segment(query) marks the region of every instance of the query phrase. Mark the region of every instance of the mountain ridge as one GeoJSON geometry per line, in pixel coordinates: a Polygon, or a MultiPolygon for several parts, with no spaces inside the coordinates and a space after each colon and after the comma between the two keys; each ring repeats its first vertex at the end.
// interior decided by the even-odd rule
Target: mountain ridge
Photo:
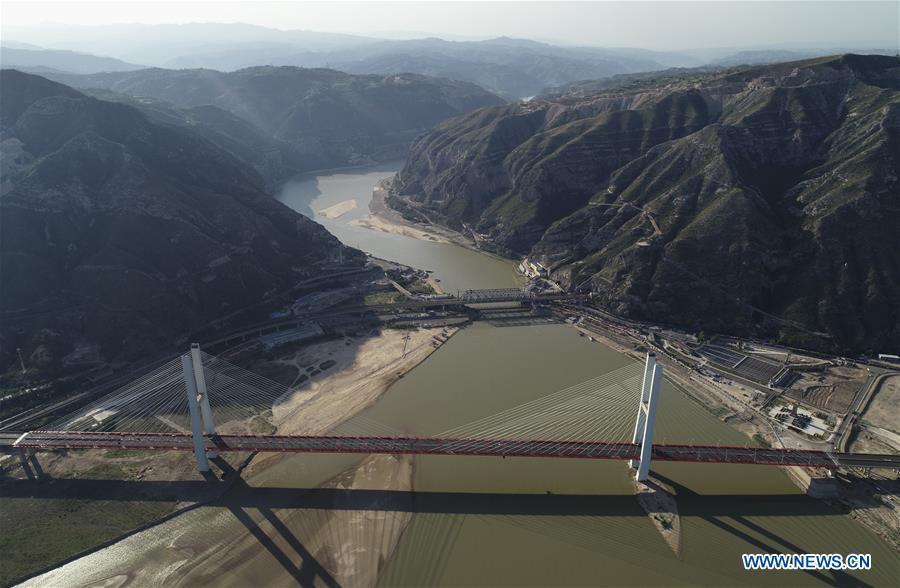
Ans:
{"type": "Polygon", "coordinates": [[[13,70],[0,70],[0,121],[5,179],[0,192],[0,299],[4,303],[0,331],[0,360],[10,366],[17,347],[32,358],[29,364],[44,369],[58,368],[63,356],[80,347],[93,348],[108,361],[128,360],[171,347],[178,338],[224,313],[255,304],[317,272],[319,264],[338,258],[361,265],[362,255],[342,245],[322,227],[274,200],[266,190],[263,178],[247,164],[203,136],[184,127],[154,121],[130,105],[99,100],[52,81],[13,70]]]}
{"type": "Polygon", "coordinates": [[[0,49],[0,68],[44,68],[62,73],[67,72],[78,74],[86,74],[110,71],[129,71],[141,69],[147,66],[130,63],[115,58],[67,50],[51,50],[40,48],[26,48],[14,47],[4,44],[0,49]]]}
{"type": "Polygon", "coordinates": [[[590,286],[597,304],[623,314],[715,332],[768,336],[799,345],[859,351],[900,346],[900,317],[893,302],[900,299],[900,239],[890,228],[900,226],[897,173],[900,61],[896,57],[844,55],[714,73],[683,72],[682,76],[628,81],[622,86],[479,111],[446,122],[415,142],[407,165],[398,176],[388,203],[413,217],[420,211],[436,222],[475,233],[483,247],[509,255],[528,255],[544,263],[565,287],[590,286]]]}
{"type": "Polygon", "coordinates": [[[235,71],[146,69],[134,72],[108,73],[81,76],[48,74],[50,78],[83,90],[99,89],[141,99],[146,98],[167,102],[178,109],[187,110],[213,106],[237,116],[270,141],[269,150],[277,152],[280,160],[267,163],[269,168],[283,170],[275,179],[308,170],[364,164],[401,158],[412,139],[441,120],[484,106],[500,104],[503,100],[473,84],[412,74],[356,75],[325,68],[258,66],[235,71]]]}

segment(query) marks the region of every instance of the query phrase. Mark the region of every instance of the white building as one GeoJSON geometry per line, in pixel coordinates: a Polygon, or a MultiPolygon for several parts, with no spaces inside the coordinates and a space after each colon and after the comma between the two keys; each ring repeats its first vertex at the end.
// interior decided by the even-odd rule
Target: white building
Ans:
{"type": "Polygon", "coordinates": [[[548,277],[549,273],[548,269],[539,262],[533,261],[527,257],[519,264],[518,268],[523,274],[530,278],[541,277],[548,277]]]}

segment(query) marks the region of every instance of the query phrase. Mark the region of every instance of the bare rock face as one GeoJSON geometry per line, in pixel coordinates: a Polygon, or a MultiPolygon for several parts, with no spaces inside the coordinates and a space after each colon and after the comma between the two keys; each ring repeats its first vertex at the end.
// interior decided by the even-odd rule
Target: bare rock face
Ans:
{"type": "Polygon", "coordinates": [[[900,186],[897,181],[900,156],[900,58],[847,55],[837,57],[741,69],[715,74],[673,76],[587,92],[584,84],[574,91],[531,102],[478,111],[443,123],[415,143],[408,163],[397,179],[390,204],[456,228],[478,232],[483,246],[509,254],[532,254],[550,267],[555,278],[571,288],[591,289],[599,305],[636,317],[714,331],[775,337],[783,342],[850,352],[900,347],[900,186]]]}
{"type": "MultiPolygon", "coordinates": [[[[105,359],[127,359],[172,346],[193,329],[225,313],[261,301],[271,292],[283,290],[314,271],[317,263],[336,257],[342,245],[320,226],[275,201],[265,192],[262,179],[251,167],[199,135],[184,128],[156,123],[131,106],[89,98],[66,86],[13,70],[3,70],[0,76],[3,153],[14,156],[4,163],[4,177],[0,199],[0,297],[3,321],[0,326],[4,367],[15,360],[17,346],[27,355],[43,343],[40,333],[53,332],[53,354],[57,361],[77,343],[98,346],[105,359]]],[[[357,253],[347,250],[344,259],[353,259],[357,253]]]]}

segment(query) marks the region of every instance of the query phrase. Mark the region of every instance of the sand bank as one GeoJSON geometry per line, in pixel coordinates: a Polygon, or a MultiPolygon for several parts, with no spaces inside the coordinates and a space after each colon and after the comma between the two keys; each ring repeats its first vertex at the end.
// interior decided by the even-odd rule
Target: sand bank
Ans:
{"type": "MultiPolygon", "coordinates": [[[[452,334],[456,329],[433,328],[413,330],[383,330],[376,335],[355,339],[343,339],[307,346],[278,362],[298,367],[305,374],[305,367],[329,360],[336,362],[328,376],[317,376],[280,399],[273,409],[273,421],[279,424],[278,432],[282,434],[300,433],[319,434],[328,432],[372,404],[401,376],[434,352],[433,337],[442,332],[452,334]]],[[[412,516],[408,510],[287,509],[273,513],[337,583],[344,586],[373,586],[397,545],[412,516]]],[[[413,482],[413,461],[411,456],[373,455],[323,484],[319,488],[411,491],[413,482]]],[[[225,560],[237,563],[227,571],[237,586],[251,577],[255,583],[272,584],[283,580],[283,570],[265,564],[269,551],[251,535],[230,548],[225,560]],[[272,573],[271,577],[265,577],[266,569],[272,573]]],[[[286,457],[278,453],[257,458],[248,475],[252,483],[253,474],[286,457]]],[[[265,534],[278,540],[279,534],[265,521],[260,525],[265,534]]]]}
{"type": "MultiPolygon", "coordinates": [[[[328,341],[304,347],[276,362],[296,367],[302,373],[308,373],[305,368],[330,360],[336,363],[328,370],[306,381],[281,398],[274,407],[272,420],[277,423],[279,434],[325,434],[371,405],[401,376],[434,352],[433,337],[441,332],[454,333],[455,329],[432,328],[415,330],[384,329],[374,335],[328,341]]],[[[411,512],[385,510],[305,509],[275,509],[260,524],[260,530],[280,550],[291,554],[292,546],[285,542],[285,530],[311,555],[310,570],[317,575],[325,574],[341,586],[374,586],[412,516],[411,512]]],[[[413,461],[411,456],[373,455],[361,459],[359,463],[319,486],[324,489],[413,490],[413,461]]],[[[228,545],[216,556],[227,563],[227,573],[219,576],[226,585],[277,585],[286,581],[283,568],[271,564],[271,549],[251,533],[228,545]]],[[[284,454],[260,454],[244,473],[249,485],[264,470],[289,457],[284,454]]]]}
{"type": "MultiPolygon", "coordinates": [[[[306,513],[294,513],[299,517],[304,517],[307,524],[312,523],[313,530],[304,542],[310,550],[319,554],[321,563],[331,571],[341,586],[375,586],[378,578],[399,542],[403,532],[412,518],[412,496],[410,493],[408,510],[366,510],[354,511],[344,510],[310,511],[306,513]]],[[[411,491],[413,484],[413,460],[411,456],[374,455],[365,459],[358,467],[351,469],[323,486],[327,488],[362,490],[411,491]]]]}
{"type": "Polygon", "coordinates": [[[336,219],[357,207],[357,203],[355,199],[350,199],[338,203],[334,205],[318,211],[318,214],[329,219],[336,219]]]}
{"type": "Polygon", "coordinates": [[[383,329],[378,335],[357,339],[343,339],[330,341],[305,347],[278,362],[296,366],[305,371],[305,367],[328,360],[337,362],[329,370],[332,375],[315,377],[294,389],[279,399],[273,408],[273,422],[277,425],[279,434],[323,434],[372,404],[400,377],[434,352],[433,337],[442,332],[455,333],[453,328],[432,328],[412,330],[383,329]]]}
{"type": "MultiPolygon", "coordinates": [[[[332,583],[342,586],[374,586],[380,573],[389,560],[412,516],[410,509],[379,509],[359,510],[315,508],[298,508],[272,509],[260,504],[262,516],[256,533],[246,533],[216,549],[215,556],[220,563],[214,578],[200,574],[188,575],[185,583],[210,583],[219,586],[262,586],[297,585],[324,586],[332,583]],[[272,553],[298,554],[304,554],[297,563],[297,575],[287,577],[284,567],[273,560],[272,553]],[[262,543],[258,537],[267,537],[262,543]]],[[[412,459],[408,456],[377,455],[365,458],[362,462],[321,485],[321,489],[407,491],[412,490],[413,476],[412,459]]],[[[302,501],[303,489],[297,489],[298,501],[302,501]]]]}
{"type": "Polygon", "coordinates": [[[633,481],[638,502],[648,515],[651,521],[675,555],[680,557],[682,539],[681,522],[673,489],[654,477],[651,472],[651,477],[645,482],[633,481]]]}
{"type": "Polygon", "coordinates": [[[439,243],[450,243],[451,241],[444,236],[429,232],[413,225],[409,225],[398,222],[386,215],[379,215],[371,214],[365,218],[353,220],[350,224],[371,230],[375,230],[387,233],[401,235],[424,241],[429,241],[439,243]]]}
{"type": "Polygon", "coordinates": [[[387,195],[387,183],[383,183],[375,187],[369,207],[370,213],[367,217],[353,221],[352,224],[374,230],[411,237],[420,240],[441,243],[452,243],[484,253],[476,248],[473,241],[462,234],[452,230],[432,224],[427,226],[411,222],[403,218],[399,213],[387,206],[385,199],[387,195]]]}

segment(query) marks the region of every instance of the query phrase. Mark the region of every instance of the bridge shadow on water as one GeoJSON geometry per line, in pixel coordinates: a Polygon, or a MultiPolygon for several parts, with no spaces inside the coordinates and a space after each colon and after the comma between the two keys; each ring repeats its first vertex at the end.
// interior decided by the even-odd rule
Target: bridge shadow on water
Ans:
{"type": "MultiPolygon", "coordinates": [[[[299,585],[339,586],[339,580],[321,563],[298,535],[298,521],[289,519],[292,509],[304,510],[303,517],[316,519],[316,512],[367,511],[371,513],[406,513],[425,516],[448,515],[458,534],[460,521],[469,515],[488,517],[528,517],[540,527],[542,517],[567,517],[574,522],[604,517],[646,517],[647,513],[638,505],[634,495],[519,494],[474,492],[436,492],[326,488],[253,487],[249,485],[226,464],[224,480],[170,482],[73,479],[4,480],[0,486],[0,496],[12,497],[88,499],[112,501],[142,501],[153,500],[204,501],[207,506],[227,509],[299,585]],[[209,489],[217,486],[225,491],[211,494],[209,489]],[[253,518],[253,510],[262,516],[253,518]]],[[[680,516],[698,518],[761,552],[770,553],[807,553],[802,547],[753,521],[752,517],[819,517],[846,514],[844,510],[833,505],[798,494],[756,495],[702,495],[655,472],[656,478],[675,489],[680,516]]],[[[861,579],[841,572],[822,572],[810,570],[807,574],[826,585],[839,586],[848,585],[867,586],[861,579]]],[[[436,557],[436,567],[445,566],[449,551],[446,545],[436,557]]],[[[338,545],[343,539],[334,535],[330,540],[338,545]]],[[[321,530],[322,522],[312,521],[312,525],[321,530]]],[[[584,546],[596,550],[598,544],[584,546]]]]}
{"type": "MultiPolygon", "coordinates": [[[[706,509],[709,497],[698,494],[681,484],[654,471],[655,478],[669,485],[676,492],[680,516],[695,516],[765,553],[789,553],[803,554],[810,553],[791,541],[752,521],[747,517],[756,516],[779,516],[775,513],[754,512],[753,505],[761,498],[769,500],[773,497],[731,497],[731,508],[720,511],[706,509]],[[766,539],[760,539],[741,529],[741,526],[766,539]]],[[[782,516],[826,516],[846,513],[847,511],[822,501],[810,498],[804,495],[789,495],[776,498],[769,506],[781,512],[782,516]],[[789,508],[794,501],[797,508],[789,508]],[[785,515],[784,508],[791,514],[785,515]]],[[[825,571],[811,570],[804,570],[807,574],[826,585],[835,586],[861,586],[866,587],[871,585],[840,570],[825,571]]]]}
{"type": "Polygon", "coordinates": [[[266,532],[248,513],[242,506],[227,504],[227,508],[247,530],[272,556],[297,583],[302,586],[323,585],[336,588],[339,584],[329,571],[313,556],[296,535],[270,508],[262,506],[256,508],[272,529],[272,533],[266,532]],[[276,538],[280,539],[290,547],[294,555],[278,545],[276,538]],[[316,582],[317,577],[321,582],[316,582]]]}
{"type": "MultiPolygon", "coordinates": [[[[646,516],[646,512],[639,508],[634,495],[519,494],[509,493],[409,491],[353,489],[262,487],[249,486],[241,480],[223,496],[207,503],[211,506],[235,506],[246,508],[357,510],[388,511],[418,513],[537,516],[646,516]]],[[[0,485],[0,496],[11,497],[90,499],[112,501],[189,501],[209,499],[209,483],[201,480],[176,482],[81,479],[43,480],[33,481],[9,481],[0,485]]],[[[683,516],[758,516],[813,517],[846,514],[846,510],[802,495],[788,494],[760,495],[703,495],[678,493],[679,512],[683,516]]]]}
{"type": "MultiPolygon", "coordinates": [[[[272,532],[268,533],[247,512],[247,505],[239,500],[235,502],[232,498],[255,491],[224,458],[216,457],[211,460],[222,470],[222,481],[232,483],[228,491],[210,506],[225,506],[230,512],[300,586],[324,586],[335,588],[341,586],[328,569],[319,562],[288,526],[272,509],[270,505],[258,501],[253,505],[270,527],[272,532]],[[276,542],[276,538],[281,540],[294,554],[293,556],[276,542]]],[[[206,474],[207,483],[218,481],[214,475],[206,474]]]]}

